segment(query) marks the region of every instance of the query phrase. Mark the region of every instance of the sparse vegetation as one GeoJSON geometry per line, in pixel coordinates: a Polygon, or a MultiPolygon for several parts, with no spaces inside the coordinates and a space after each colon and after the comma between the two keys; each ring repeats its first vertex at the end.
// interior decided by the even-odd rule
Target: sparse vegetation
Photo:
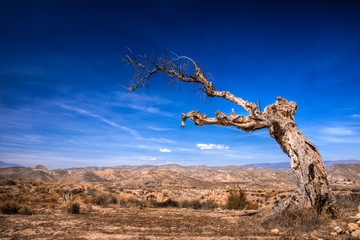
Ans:
{"type": "Polygon", "coordinates": [[[358,207],[359,205],[360,207],[360,193],[359,193],[349,192],[351,193],[343,194],[339,194],[335,195],[336,204],[338,205],[339,209],[341,209],[343,211],[345,210],[346,212],[351,211],[356,211],[358,207]]]}
{"type": "Polygon", "coordinates": [[[280,228],[285,232],[289,234],[296,234],[310,232],[315,229],[317,229],[321,226],[324,226],[328,224],[330,220],[330,217],[324,215],[320,215],[314,210],[304,210],[302,211],[296,210],[289,211],[278,213],[271,216],[266,219],[263,223],[265,227],[272,228],[280,228]]]}
{"type": "Polygon", "coordinates": [[[5,179],[1,181],[0,182],[0,186],[4,186],[8,185],[10,186],[17,185],[17,182],[15,180],[11,179],[5,179]]]}
{"type": "MultiPolygon", "coordinates": [[[[244,189],[236,188],[229,190],[200,189],[194,188],[189,189],[173,188],[119,188],[113,187],[110,194],[108,185],[94,185],[90,186],[64,185],[60,188],[60,184],[45,184],[41,182],[25,182],[18,180],[13,180],[17,183],[13,185],[12,181],[1,181],[7,183],[0,188],[0,209],[3,219],[14,217],[18,219],[27,219],[29,214],[40,219],[49,219],[49,213],[57,211],[63,214],[69,213],[73,214],[74,221],[83,221],[87,230],[90,225],[97,228],[99,221],[104,222],[104,228],[115,222],[122,222],[126,227],[134,220],[133,228],[141,227],[146,228],[150,225],[155,228],[168,229],[175,233],[177,228],[189,234],[196,232],[199,226],[204,226],[202,230],[213,235],[220,234],[224,236],[239,238],[248,234],[255,236],[266,236],[272,228],[278,228],[287,236],[297,236],[310,232],[315,229],[324,228],[329,224],[328,219],[312,213],[298,212],[287,215],[277,215],[266,221],[261,225],[262,217],[248,218],[243,213],[250,214],[258,212],[250,210],[260,207],[268,209],[283,200],[291,193],[284,189],[278,192],[271,187],[259,189],[244,189]],[[234,225],[226,220],[231,218],[231,222],[243,222],[243,226],[234,225]],[[223,209],[233,209],[237,211],[247,210],[236,214],[223,209]],[[246,221],[257,229],[246,227],[246,221]],[[188,219],[186,226],[180,225],[185,221],[182,219],[188,219]],[[68,196],[71,201],[65,201],[64,196],[68,196]],[[97,224],[89,223],[91,218],[97,224]],[[108,210],[117,214],[107,214],[108,210]],[[106,206],[106,210],[99,210],[106,206]],[[165,214],[172,213],[171,217],[165,214]],[[144,220],[143,226],[139,223],[144,220]],[[65,207],[66,211],[61,211],[65,207]],[[153,216],[149,216],[150,211],[153,216]],[[81,212],[79,216],[75,215],[81,212]],[[67,202],[71,205],[64,204],[67,202]]],[[[355,212],[360,204],[360,193],[352,189],[358,189],[358,186],[346,188],[339,186],[336,197],[338,208],[342,211],[341,218],[348,219],[348,211],[355,212]]],[[[0,236],[6,236],[11,239],[8,235],[0,232],[0,236]]],[[[0,216],[0,225],[2,220],[0,216]]],[[[56,226],[56,222],[52,223],[56,226]]]]}

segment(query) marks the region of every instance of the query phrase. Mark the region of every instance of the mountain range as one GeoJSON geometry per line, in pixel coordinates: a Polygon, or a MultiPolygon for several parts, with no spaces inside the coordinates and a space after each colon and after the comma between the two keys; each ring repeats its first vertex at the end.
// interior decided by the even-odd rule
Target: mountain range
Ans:
{"type": "MultiPolygon", "coordinates": [[[[219,167],[197,166],[183,166],[175,164],[168,164],[156,166],[149,165],[135,166],[124,165],[111,168],[99,167],[69,168],[50,170],[43,166],[39,165],[33,168],[27,167],[13,167],[0,169],[0,179],[12,178],[27,181],[40,181],[48,183],[74,184],[107,183],[116,183],[121,186],[126,187],[186,187],[209,186],[227,184],[241,184],[248,187],[255,186],[269,185],[274,186],[295,186],[296,182],[296,178],[290,168],[283,168],[277,169],[265,167],[251,166],[233,166],[219,167]]],[[[360,182],[360,164],[336,164],[327,169],[328,177],[331,182],[355,181],[360,182]]]]}

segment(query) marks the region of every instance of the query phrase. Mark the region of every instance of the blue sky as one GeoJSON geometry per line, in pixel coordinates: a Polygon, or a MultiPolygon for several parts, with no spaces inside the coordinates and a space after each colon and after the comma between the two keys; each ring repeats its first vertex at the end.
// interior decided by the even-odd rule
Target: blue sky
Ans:
{"type": "Polygon", "coordinates": [[[222,99],[205,99],[189,85],[184,84],[170,89],[166,76],[156,75],[151,79],[149,92],[143,89],[130,94],[119,85],[128,85],[133,75],[132,69],[122,61],[130,48],[137,54],[162,54],[169,50],[192,58],[211,74],[215,87],[219,90],[227,90],[240,97],[255,102],[260,98],[263,107],[276,101],[278,95],[298,103],[296,122],[301,131],[317,146],[325,160],[354,159],[360,160],[360,26],[360,1],[130,1],[29,1],[7,0],[0,3],[0,160],[27,166],[42,164],[50,168],[90,166],[103,166],[177,163],[183,165],[240,165],[263,162],[281,162],[289,160],[265,129],[251,133],[245,133],[235,128],[212,126],[195,127],[189,120],[185,129],[179,127],[182,113],[197,109],[211,117],[216,109],[229,114],[234,107],[237,113],[246,114],[243,110],[222,99]]]}

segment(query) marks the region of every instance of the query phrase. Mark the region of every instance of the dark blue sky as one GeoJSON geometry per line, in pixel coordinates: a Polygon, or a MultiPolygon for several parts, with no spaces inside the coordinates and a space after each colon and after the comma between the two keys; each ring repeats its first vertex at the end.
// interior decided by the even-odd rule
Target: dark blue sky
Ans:
{"type": "Polygon", "coordinates": [[[210,102],[192,91],[191,86],[183,85],[170,91],[166,77],[159,75],[155,76],[150,83],[150,92],[142,90],[130,95],[118,85],[127,85],[133,74],[132,69],[121,61],[128,52],[127,47],[139,54],[143,53],[161,55],[168,50],[191,57],[210,73],[218,90],[227,90],[247,100],[256,101],[260,97],[262,106],[273,103],[278,95],[298,103],[299,108],[296,118],[298,126],[319,148],[325,160],[346,159],[360,159],[360,96],[360,1],[352,1],[21,1],[0,1],[0,156],[1,160],[29,166],[43,164],[51,168],[90,165],[107,166],[125,164],[162,164],[166,163],[220,165],[238,165],[255,162],[271,162],[288,161],[286,157],[265,130],[254,133],[244,133],[235,129],[212,126],[196,127],[189,122],[185,129],[178,128],[181,113],[196,109],[211,116],[216,109],[228,113],[236,106],[223,100],[214,99],[210,102]],[[205,149],[197,144],[212,144],[205,149]]]}

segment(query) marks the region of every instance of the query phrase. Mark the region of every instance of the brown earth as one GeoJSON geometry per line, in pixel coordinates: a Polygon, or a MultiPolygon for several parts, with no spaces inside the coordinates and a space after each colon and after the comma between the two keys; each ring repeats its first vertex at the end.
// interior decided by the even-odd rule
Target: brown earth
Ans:
{"type": "MultiPolygon", "coordinates": [[[[213,168],[202,166],[184,167],[177,165],[156,166],[120,167],[116,169],[104,168],[67,169],[49,170],[41,166],[33,168],[16,168],[0,169],[0,194],[0,232],[0,239],[321,239],[353,239],[346,228],[349,223],[354,223],[358,220],[351,218],[356,215],[360,201],[360,186],[355,180],[343,182],[339,181],[333,184],[332,188],[337,200],[339,212],[337,219],[321,218],[311,215],[304,215],[275,218],[269,222],[266,217],[269,209],[287,199],[295,188],[295,182],[289,170],[275,170],[267,168],[245,167],[235,167],[213,168]],[[229,194],[240,186],[245,191],[247,204],[244,210],[229,210],[227,206],[229,194]],[[80,203],[80,214],[70,214],[63,197],[67,194],[73,197],[73,202],[80,203]],[[335,227],[344,229],[334,237],[335,227]],[[14,205],[17,213],[5,214],[4,210],[13,211],[14,205]],[[23,180],[12,180],[8,177],[23,178],[23,180]]],[[[342,177],[346,167],[340,166],[342,177]]]]}

